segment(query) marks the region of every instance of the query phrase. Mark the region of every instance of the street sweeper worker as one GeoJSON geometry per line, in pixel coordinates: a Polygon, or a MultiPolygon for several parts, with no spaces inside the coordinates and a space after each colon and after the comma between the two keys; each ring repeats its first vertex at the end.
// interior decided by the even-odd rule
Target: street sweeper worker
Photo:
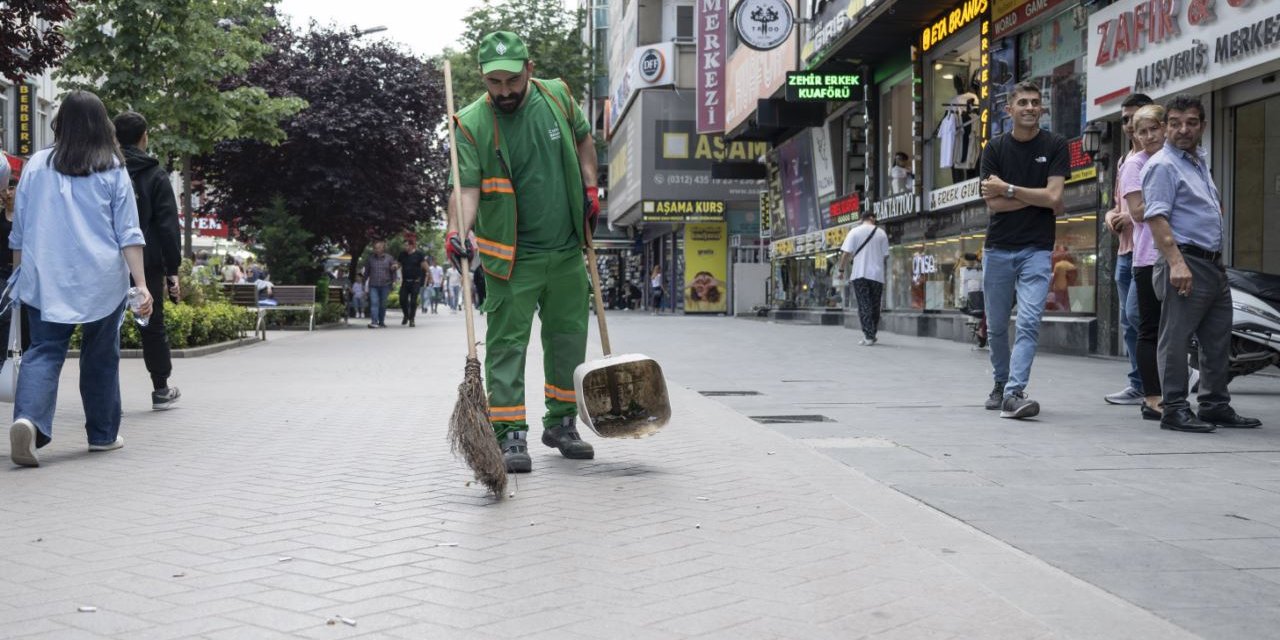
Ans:
{"type": "Polygon", "coordinates": [[[598,217],[597,156],[591,130],[568,85],[561,79],[537,79],[524,42],[514,32],[496,31],[481,38],[477,57],[487,94],[459,111],[455,118],[461,203],[452,196],[445,251],[458,269],[463,256],[473,260],[478,252],[485,278],[487,326],[484,365],[490,418],[508,472],[521,473],[533,469],[528,450],[524,379],[526,352],[535,310],[540,317],[545,382],[542,442],[570,459],[592,459],[594,448],[580,438],[575,421],[574,369],[585,360],[588,318],[589,286],[582,252],[598,217]],[[460,204],[461,229],[452,214],[460,204]]]}

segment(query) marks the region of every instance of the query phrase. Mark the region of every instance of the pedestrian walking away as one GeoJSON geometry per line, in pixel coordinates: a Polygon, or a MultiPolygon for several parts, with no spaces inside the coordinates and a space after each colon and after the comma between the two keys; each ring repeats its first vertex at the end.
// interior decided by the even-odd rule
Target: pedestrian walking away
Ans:
{"type": "Polygon", "coordinates": [[[661,313],[664,294],[664,288],[662,271],[660,265],[654,265],[650,277],[651,299],[651,307],[655,313],[661,313]]]}
{"type": "Polygon", "coordinates": [[[847,275],[854,291],[857,302],[860,325],[864,336],[858,344],[866,346],[874,345],[877,340],[877,332],[881,317],[881,308],[885,275],[885,262],[889,253],[887,234],[878,227],[875,215],[869,210],[862,214],[862,223],[847,234],[841,249],[843,253],[838,270],[841,277],[847,275]]]}
{"type": "Polygon", "coordinates": [[[430,304],[430,313],[434,314],[438,314],[438,306],[443,298],[444,277],[443,268],[437,264],[432,264],[428,269],[430,283],[428,295],[430,304]]]}
{"type": "Polygon", "coordinates": [[[1015,86],[1006,109],[1014,128],[990,141],[982,152],[981,192],[990,212],[983,258],[983,284],[991,361],[995,384],[984,406],[990,410],[999,410],[1004,418],[1028,418],[1039,414],[1040,405],[1025,394],[1038,344],[1039,330],[1053,272],[1051,255],[1055,242],[1055,217],[1063,211],[1062,190],[1070,170],[1070,157],[1065,137],[1038,128],[1044,109],[1039,86],[1023,81],[1015,86]],[[1016,335],[1011,347],[1008,324],[1016,301],[1016,335]]]}
{"type": "Polygon", "coordinates": [[[1141,150],[1135,143],[1133,117],[1139,108],[1151,104],[1153,100],[1144,94],[1137,93],[1126,98],[1122,104],[1122,128],[1130,149],[1121,159],[1115,171],[1114,206],[1104,216],[1107,230],[1117,239],[1117,253],[1114,279],[1121,310],[1120,319],[1123,341],[1130,367],[1125,389],[1104,396],[1104,401],[1110,404],[1131,406],[1142,404],[1144,393],[1144,380],[1138,365],[1137,346],[1138,322],[1138,301],[1137,290],[1133,285],[1134,252],[1134,220],[1120,187],[1120,177],[1126,164],[1141,150]]]}
{"type": "Polygon", "coordinates": [[[573,370],[585,360],[589,294],[583,250],[599,213],[596,151],[590,127],[568,85],[559,79],[544,80],[533,78],[534,67],[523,41],[513,33],[500,31],[485,35],[478,46],[478,61],[487,95],[462,109],[456,117],[461,194],[449,206],[460,207],[461,229],[451,215],[445,249],[457,269],[463,256],[479,255],[485,274],[487,324],[485,370],[490,417],[509,472],[529,472],[533,466],[527,448],[524,371],[533,315],[536,311],[541,320],[545,408],[542,441],[570,459],[593,459],[594,448],[578,436],[573,370]],[[475,244],[467,238],[474,225],[475,244]]]}
{"type": "Polygon", "coordinates": [[[172,371],[172,360],[165,322],[165,297],[177,303],[181,294],[178,271],[181,261],[181,254],[177,204],[172,185],[166,172],[157,159],[146,153],[149,141],[147,120],[141,114],[129,111],[120,114],[114,120],[116,137],[121,146],[132,183],[137,205],[139,225],[145,237],[144,260],[147,288],[154,301],[151,319],[139,328],[145,365],[153,384],[151,399],[153,411],[172,408],[181,396],[180,389],[168,384],[172,371]]]}
{"type": "Polygon", "coordinates": [[[1230,405],[1228,365],[1233,311],[1230,290],[1222,260],[1223,227],[1220,195],[1208,169],[1208,153],[1200,144],[1207,124],[1206,111],[1198,98],[1186,94],[1175,96],[1166,106],[1166,144],[1148,160],[1141,173],[1146,222],[1160,254],[1153,271],[1153,287],[1161,305],[1157,351],[1163,399],[1162,429],[1208,433],[1218,427],[1252,428],[1260,426],[1260,420],[1240,416],[1230,405]],[[1186,348],[1193,334],[1197,339],[1200,351],[1199,413],[1190,411],[1186,348]]]}
{"type": "Polygon", "coordinates": [[[445,281],[447,288],[447,299],[451,311],[456,313],[461,308],[461,299],[462,279],[460,270],[450,265],[445,277],[445,281]]]}
{"type": "Polygon", "coordinates": [[[1138,303],[1137,324],[1138,330],[1136,350],[1144,397],[1140,410],[1141,418],[1149,420],[1159,420],[1162,415],[1162,395],[1157,353],[1161,305],[1153,285],[1153,271],[1159,255],[1152,238],[1149,225],[1145,221],[1145,201],[1143,197],[1141,171],[1150,158],[1163,147],[1165,140],[1165,109],[1152,103],[1137,110],[1131,119],[1138,152],[1125,162],[1121,170],[1118,192],[1126,202],[1128,211],[1134,221],[1133,242],[1133,287],[1138,303]]]}
{"type": "Polygon", "coordinates": [[[425,253],[418,248],[416,234],[405,234],[405,247],[397,258],[398,267],[401,275],[400,302],[402,313],[402,325],[416,326],[416,315],[418,307],[418,296],[422,288],[427,260],[425,253]]]}
{"type": "Polygon", "coordinates": [[[28,163],[16,192],[13,226],[8,240],[19,268],[14,297],[22,302],[32,339],[18,378],[10,436],[11,458],[16,465],[34,467],[40,464],[38,449],[50,443],[60,374],[75,328],[81,326],[80,387],[89,451],[107,451],[122,448],[119,373],[119,341],[121,320],[130,279],[136,289],[137,315],[148,317],[154,304],[147,288],[144,260],[144,234],[139,226],[133,186],[104,104],[92,93],[73,90],[62,102],[53,120],[54,147],[37,152],[28,163]]]}
{"type": "Polygon", "coordinates": [[[370,328],[386,328],[385,322],[386,308],[395,274],[396,263],[386,251],[386,242],[378,239],[373,246],[373,253],[367,261],[364,267],[364,274],[370,302],[370,328]]]}

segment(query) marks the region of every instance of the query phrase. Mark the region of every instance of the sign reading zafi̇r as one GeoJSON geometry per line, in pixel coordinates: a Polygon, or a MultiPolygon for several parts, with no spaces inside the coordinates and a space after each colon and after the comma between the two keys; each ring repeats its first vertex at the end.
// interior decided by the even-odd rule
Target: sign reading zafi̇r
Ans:
{"type": "Polygon", "coordinates": [[[25,84],[18,84],[17,89],[16,114],[17,132],[17,144],[16,149],[17,155],[26,157],[34,153],[34,128],[33,121],[35,101],[35,87],[25,84]]]}

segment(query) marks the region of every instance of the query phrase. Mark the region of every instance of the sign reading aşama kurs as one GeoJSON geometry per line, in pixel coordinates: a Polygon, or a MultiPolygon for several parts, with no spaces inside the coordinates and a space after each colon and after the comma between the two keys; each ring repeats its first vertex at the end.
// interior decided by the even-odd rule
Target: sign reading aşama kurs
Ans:
{"type": "Polygon", "coordinates": [[[863,95],[860,75],[848,74],[807,72],[788,72],[786,76],[785,99],[792,102],[861,100],[863,95]]]}
{"type": "Polygon", "coordinates": [[[645,200],[642,204],[642,212],[643,220],[653,222],[712,222],[724,220],[726,205],[724,201],[696,200],[645,200]]]}

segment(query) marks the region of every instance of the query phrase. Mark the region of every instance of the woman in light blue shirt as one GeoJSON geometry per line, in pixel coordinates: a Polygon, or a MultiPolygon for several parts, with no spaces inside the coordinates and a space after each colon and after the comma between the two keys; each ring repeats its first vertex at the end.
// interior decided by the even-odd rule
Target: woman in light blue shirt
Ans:
{"type": "Polygon", "coordinates": [[[31,347],[25,352],[19,374],[10,440],[12,461],[21,466],[40,466],[37,449],[50,443],[59,377],[75,327],[82,326],[80,385],[90,452],[120,449],[119,335],[130,278],[141,293],[140,316],[150,315],[152,300],[146,289],[143,261],[143,239],[130,179],[104,104],[92,93],[77,90],[64,99],[53,121],[55,145],[32,156],[17,189],[13,227],[8,240],[20,269],[14,295],[22,302],[31,335],[31,347]]]}

